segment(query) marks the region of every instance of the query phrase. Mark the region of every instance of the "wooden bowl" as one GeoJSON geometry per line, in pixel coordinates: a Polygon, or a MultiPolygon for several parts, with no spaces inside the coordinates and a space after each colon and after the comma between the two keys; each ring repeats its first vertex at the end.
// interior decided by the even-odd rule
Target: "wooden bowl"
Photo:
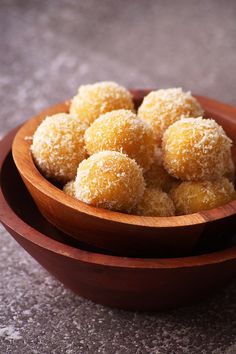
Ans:
{"type": "MultiPolygon", "coordinates": [[[[57,187],[44,178],[34,164],[30,151],[31,140],[25,138],[33,135],[40,122],[48,115],[68,111],[68,103],[63,103],[52,107],[26,122],[17,133],[13,145],[13,158],[26,186],[44,217],[59,229],[79,240],[100,248],[111,251],[115,254],[125,255],[158,256],[176,256],[187,255],[199,241],[203,234],[207,237],[215,237],[216,233],[236,225],[236,201],[215,209],[184,216],[166,217],[142,217],[110,211],[90,206],[65,194],[57,187]]],[[[206,112],[206,116],[215,118],[224,128],[229,136],[236,142],[236,109],[225,104],[202,97],[197,97],[206,112]]],[[[133,91],[136,106],[139,105],[147,91],[137,91],[133,91]]],[[[236,161],[236,143],[232,153],[236,161]]]]}
{"type": "Polygon", "coordinates": [[[10,149],[16,130],[13,130],[0,144],[0,177],[1,181],[0,198],[0,220],[8,231],[24,249],[46,269],[67,287],[76,293],[91,300],[108,306],[132,310],[162,310],[190,304],[199,301],[205,296],[226,284],[236,276],[236,245],[229,239],[223,238],[218,242],[214,241],[207,249],[211,253],[203,254],[206,250],[206,245],[198,250],[199,255],[184,258],[162,259],[145,259],[111,256],[92,251],[88,246],[80,243],[80,248],[75,248],[73,239],[61,232],[49,223],[39,212],[23,183],[13,162],[10,149]],[[219,247],[222,251],[216,251],[219,247]]]}

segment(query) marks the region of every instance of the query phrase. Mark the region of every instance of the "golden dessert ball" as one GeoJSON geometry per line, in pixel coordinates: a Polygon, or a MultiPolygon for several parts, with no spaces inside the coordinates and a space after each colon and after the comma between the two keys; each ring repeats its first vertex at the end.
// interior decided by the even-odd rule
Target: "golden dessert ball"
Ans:
{"type": "Polygon", "coordinates": [[[127,155],[114,151],[102,151],[91,156],[79,165],[75,182],[75,194],[76,198],[88,204],[99,207],[119,211],[130,211],[141,199],[144,191],[145,185],[144,179],[142,174],[142,170],[134,160],[129,158],[127,155]]]}
{"type": "Polygon", "coordinates": [[[171,191],[171,197],[174,202],[176,209],[177,215],[189,214],[198,212],[203,210],[207,210],[215,208],[225,204],[231,201],[236,198],[234,187],[232,183],[228,179],[224,177],[214,181],[187,182],[183,182],[178,186],[171,191]]]}
{"type": "Polygon", "coordinates": [[[75,196],[75,192],[74,179],[73,181],[67,182],[65,186],[63,188],[63,192],[68,195],[73,197],[75,196]]]}
{"type": "Polygon", "coordinates": [[[154,153],[154,142],[152,130],[146,123],[139,120],[135,114],[129,110],[125,110],[118,110],[107,113],[101,116],[86,130],[85,139],[86,148],[90,156],[91,155],[102,150],[118,151],[127,154],[130,158],[135,159],[138,164],[146,170],[152,164],[154,153]]]}
{"type": "Polygon", "coordinates": [[[171,176],[165,169],[163,165],[163,162],[161,149],[157,148],[155,150],[154,159],[153,163],[152,163],[150,168],[144,173],[144,177],[146,184],[147,187],[155,188],[159,188],[165,192],[169,192],[175,185],[179,183],[178,180],[171,176]]]}
{"type": "Polygon", "coordinates": [[[192,96],[190,92],[183,92],[181,88],[172,88],[168,89],[163,89],[155,91],[150,92],[144,99],[138,111],[138,117],[147,122],[152,126],[157,144],[161,145],[163,134],[168,127],[176,121],[184,117],[197,117],[203,115],[203,110],[200,105],[198,101],[192,96]]]}
{"type": "Polygon", "coordinates": [[[59,113],[48,117],[40,124],[34,134],[31,149],[34,161],[39,169],[45,177],[64,183],[75,178],[77,169],[80,162],[87,157],[84,141],[84,133],[86,129],[86,125],[83,124],[76,119],[71,117],[71,115],[63,113],[59,113]]]}
{"type": "Polygon", "coordinates": [[[164,192],[157,188],[146,188],[144,192],[144,194],[141,200],[134,209],[133,212],[134,214],[142,216],[161,216],[159,217],[167,216],[171,216],[175,215],[175,208],[172,200],[168,195],[168,194],[164,192]]]}
{"type": "Polygon", "coordinates": [[[222,177],[227,171],[226,163],[231,155],[231,140],[229,139],[221,126],[211,119],[195,118],[184,118],[171,125],[166,131],[163,138],[163,155],[164,165],[167,171],[173,176],[182,180],[194,181],[201,180],[213,180],[222,177]]]}
{"type": "Polygon", "coordinates": [[[100,82],[93,84],[87,85],[83,85],[79,87],[77,95],[72,99],[70,109],[70,113],[76,116],[79,120],[90,124],[102,114],[115,110],[120,109],[125,109],[134,110],[134,106],[131,93],[125,88],[121,86],[114,82],[100,82]]]}

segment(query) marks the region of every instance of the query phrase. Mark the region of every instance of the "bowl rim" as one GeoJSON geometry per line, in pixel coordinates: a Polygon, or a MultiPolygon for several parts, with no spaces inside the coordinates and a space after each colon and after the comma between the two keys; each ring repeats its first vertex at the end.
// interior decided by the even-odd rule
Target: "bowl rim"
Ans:
{"type": "MultiPolygon", "coordinates": [[[[210,221],[214,221],[236,214],[236,200],[219,207],[209,210],[207,210],[192,214],[178,216],[164,217],[157,217],[132,215],[91,206],[67,195],[61,190],[48,181],[38,170],[34,163],[32,156],[29,152],[29,142],[24,141],[30,130],[30,136],[35,130],[35,124],[39,122],[46,116],[52,114],[52,112],[59,112],[68,108],[68,100],[52,106],[25,122],[19,130],[16,135],[13,142],[13,158],[18,169],[23,177],[39,191],[58,203],[66,206],[75,212],[92,216],[92,217],[122,224],[131,225],[138,227],[155,228],[176,228],[185,226],[202,225],[210,221]],[[27,161],[27,164],[23,164],[17,149],[18,144],[21,144],[23,155],[24,153],[24,162],[27,161]]],[[[208,98],[195,95],[203,106],[216,106],[215,111],[222,114],[225,119],[232,121],[232,115],[236,117],[236,108],[208,98]]],[[[141,99],[149,90],[130,90],[136,100],[141,99]]]]}
{"type": "MultiPolygon", "coordinates": [[[[40,247],[52,252],[71,259],[82,262],[101,266],[121,268],[138,269],[170,269],[200,267],[208,265],[212,265],[218,263],[222,263],[236,259],[236,245],[228,248],[224,250],[196,256],[173,258],[136,258],[108,255],[84,250],[68,245],[64,244],[45,235],[28,224],[19,217],[10,206],[4,196],[1,184],[0,186],[0,220],[4,226],[28,241],[40,247]]],[[[11,144],[19,128],[19,126],[9,132],[0,142],[0,178],[3,164],[6,158],[11,151],[11,144]]]]}

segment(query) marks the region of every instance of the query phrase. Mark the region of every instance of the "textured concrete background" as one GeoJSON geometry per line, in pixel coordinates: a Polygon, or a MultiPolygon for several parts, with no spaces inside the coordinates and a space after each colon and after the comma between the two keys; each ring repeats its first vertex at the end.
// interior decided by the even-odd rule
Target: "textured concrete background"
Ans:
{"type": "MultiPolygon", "coordinates": [[[[228,0],[188,1],[116,0],[58,1],[0,0],[0,73],[1,135],[24,120],[48,105],[72,96],[80,84],[102,80],[115,80],[129,87],[164,87],[179,86],[236,105],[236,2],[228,0]]],[[[157,314],[141,314],[112,310],[89,302],[67,291],[20,248],[2,228],[0,229],[0,354],[43,353],[91,354],[96,353],[152,353],[167,354],[198,353],[231,354],[236,353],[236,283],[199,305],[188,309],[181,309],[174,312],[157,314]]]]}

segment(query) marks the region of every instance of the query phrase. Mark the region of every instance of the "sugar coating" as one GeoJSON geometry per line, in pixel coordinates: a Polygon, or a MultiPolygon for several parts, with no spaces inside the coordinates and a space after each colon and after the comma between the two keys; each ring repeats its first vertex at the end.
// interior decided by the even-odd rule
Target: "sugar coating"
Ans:
{"type": "Polygon", "coordinates": [[[172,200],[168,195],[168,194],[164,192],[157,188],[146,188],[144,192],[143,196],[141,200],[136,206],[133,210],[133,213],[137,215],[144,216],[171,216],[175,215],[175,208],[172,200]]]}
{"type": "Polygon", "coordinates": [[[63,188],[63,192],[68,195],[73,197],[75,196],[75,192],[74,179],[73,181],[67,182],[63,188]]]}
{"type": "Polygon", "coordinates": [[[200,117],[198,118],[184,118],[176,122],[168,128],[164,134],[163,141],[163,155],[164,165],[168,172],[175,177],[184,180],[196,181],[199,180],[213,180],[221,177],[227,172],[227,166],[231,153],[231,148],[232,142],[227,136],[222,127],[212,119],[204,119],[200,117]]]}
{"type": "Polygon", "coordinates": [[[200,105],[198,101],[191,95],[191,92],[183,92],[181,88],[172,88],[168,89],[163,89],[155,91],[150,92],[144,99],[138,111],[138,116],[142,119],[147,122],[152,126],[157,144],[161,146],[161,143],[164,131],[172,124],[176,121],[184,117],[197,117],[203,115],[203,110],[200,105]]]}
{"type": "Polygon", "coordinates": [[[77,116],[80,121],[90,124],[102,114],[109,112],[113,110],[122,109],[127,109],[134,110],[134,106],[131,93],[125,88],[121,86],[114,82],[101,82],[93,84],[80,86],[77,94],[72,100],[70,108],[70,114],[77,116]]]}
{"type": "Polygon", "coordinates": [[[80,200],[91,205],[108,209],[120,211],[130,211],[140,200],[144,192],[145,186],[142,170],[137,163],[126,155],[115,151],[102,151],[91,156],[79,165],[75,182],[75,196],[80,200]]]}
{"type": "Polygon", "coordinates": [[[116,151],[127,154],[130,158],[135,159],[138,164],[145,170],[149,168],[153,160],[154,154],[154,141],[152,129],[144,122],[138,119],[132,111],[123,109],[110,112],[100,116],[86,131],[85,136],[85,142],[88,153],[91,155],[97,152],[105,150],[116,151]]]}
{"type": "Polygon", "coordinates": [[[177,215],[188,214],[198,212],[202,210],[206,210],[215,208],[225,204],[233,200],[236,196],[234,187],[232,182],[230,182],[227,178],[223,177],[223,178],[213,181],[187,182],[183,182],[178,186],[171,191],[170,195],[175,204],[176,210],[177,215]]]}
{"type": "Polygon", "coordinates": [[[179,183],[178,180],[171,176],[165,169],[163,165],[163,163],[162,152],[160,148],[155,148],[154,160],[149,170],[144,173],[144,177],[146,184],[147,187],[155,188],[159,188],[165,192],[169,192],[175,185],[179,183]]]}
{"type": "Polygon", "coordinates": [[[84,133],[87,126],[78,121],[76,118],[72,118],[70,114],[60,113],[46,118],[38,127],[34,134],[31,149],[34,161],[39,169],[46,178],[50,178],[56,181],[65,183],[75,178],[77,169],[80,162],[87,157],[84,141],[84,133]]]}

